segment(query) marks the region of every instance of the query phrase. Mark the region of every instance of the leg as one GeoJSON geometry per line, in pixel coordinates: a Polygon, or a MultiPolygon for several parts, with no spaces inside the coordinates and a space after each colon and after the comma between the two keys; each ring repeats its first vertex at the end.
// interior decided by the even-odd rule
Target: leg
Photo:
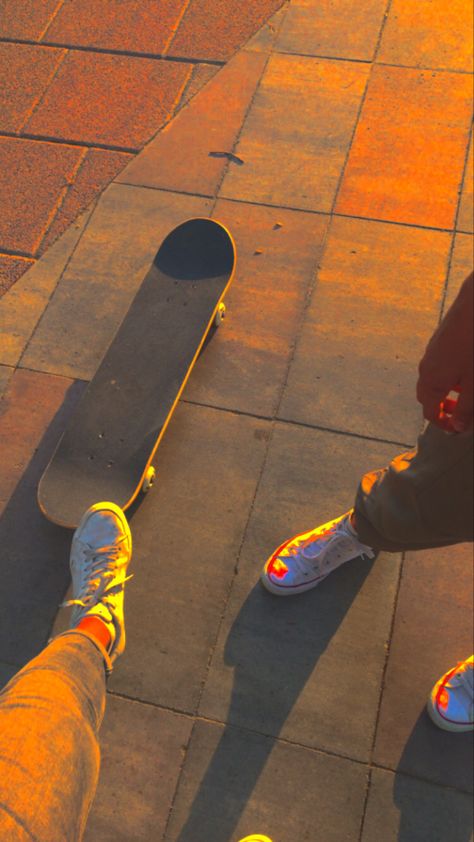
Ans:
{"type": "Polygon", "coordinates": [[[360,556],[372,558],[379,549],[393,552],[443,546],[473,540],[473,480],[472,469],[473,435],[469,433],[450,435],[430,424],[419,439],[417,449],[399,456],[385,469],[367,473],[361,480],[353,509],[332,521],[296,536],[279,547],[266,562],[261,577],[262,584],[273,593],[283,596],[297,594],[315,587],[338,566],[360,556]]]}
{"type": "Polygon", "coordinates": [[[417,449],[396,457],[386,469],[368,473],[361,479],[354,506],[354,523],[359,539],[377,549],[392,552],[440,547],[473,540],[473,475],[472,471],[473,433],[448,434],[433,425],[429,425],[418,440],[417,449]]]}
{"type": "Polygon", "coordinates": [[[0,839],[7,841],[67,842],[81,838],[96,787],[99,769],[100,757],[97,735],[105,708],[105,676],[104,661],[108,656],[94,640],[81,631],[70,631],[52,641],[42,653],[23,668],[9,683],[0,696],[0,839]]]}
{"type": "Polygon", "coordinates": [[[4,842],[75,842],[81,839],[97,784],[100,756],[97,734],[104,713],[106,673],[111,671],[113,662],[125,649],[125,631],[123,611],[124,589],[132,547],[131,535],[124,513],[114,503],[99,503],[87,511],[74,535],[70,559],[73,584],[73,609],[70,631],[60,636],[13,678],[0,695],[0,839],[4,842]]]}

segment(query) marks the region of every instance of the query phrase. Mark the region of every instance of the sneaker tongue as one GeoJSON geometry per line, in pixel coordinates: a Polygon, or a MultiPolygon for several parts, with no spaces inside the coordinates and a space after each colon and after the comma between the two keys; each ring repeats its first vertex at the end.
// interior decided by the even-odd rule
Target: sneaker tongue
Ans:
{"type": "Polygon", "coordinates": [[[115,637],[115,627],[113,622],[113,618],[111,613],[107,606],[102,603],[98,603],[87,611],[87,616],[94,616],[99,618],[105,622],[111,633],[113,638],[115,637]]]}

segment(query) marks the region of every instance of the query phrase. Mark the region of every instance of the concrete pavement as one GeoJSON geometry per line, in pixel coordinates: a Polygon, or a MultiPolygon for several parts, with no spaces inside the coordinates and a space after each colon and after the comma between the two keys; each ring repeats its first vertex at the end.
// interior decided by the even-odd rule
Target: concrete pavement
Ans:
{"type": "Polygon", "coordinates": [[[157,456],[158,484],[133,513],[134,573],[126,594],[127,648],[111,679],[102,736],[103,769],[85,840],[235,842],[252,832],[266,833],[275,842],[471,840],[472,739],[438,731],[423,712],[427,694],[440,674],[469,653],[472,645],[472,548],[466,545],[402,556],[382,553],[375,562],[346,565],[310,594],[283,601],[264,593],[257,580],[263,561],[280,541],[348,509],[360,475],[414,444],[422,423],[414,395],[417,363],[427,340],[472,264],[471,48],[466,47],[471,17],[467,4],[438,3],[438,14],[428,18],[418,4],[367,0],[360,4],[294,0],[263,26],[126,166],[100,197],[0,300],[0,383],[3,389],[1,500],[2,573],[0,667],[4,681],[45,644],[52,626],[63,628],[67,618],[55,615],[68,583],[68,535],[42,519],[35,502],[36,483],[80,394],[94,372],[163,236],[176,224],[191,215],[213,215],[230,227],[238,247],[238,272],[228,299],[228,319],[201,356],[157,456]]]}

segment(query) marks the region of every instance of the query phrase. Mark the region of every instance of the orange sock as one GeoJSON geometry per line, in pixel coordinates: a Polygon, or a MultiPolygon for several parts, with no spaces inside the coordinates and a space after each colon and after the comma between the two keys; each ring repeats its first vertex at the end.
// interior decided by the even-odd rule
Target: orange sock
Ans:
{"type": "Polygon", "coordinates": [[[103,620],[96,616],[90,616],[82,619],[76,628],[86,631],[90,634],[108,651],[111,641],[111,635],[106,625],[103,620]]]}

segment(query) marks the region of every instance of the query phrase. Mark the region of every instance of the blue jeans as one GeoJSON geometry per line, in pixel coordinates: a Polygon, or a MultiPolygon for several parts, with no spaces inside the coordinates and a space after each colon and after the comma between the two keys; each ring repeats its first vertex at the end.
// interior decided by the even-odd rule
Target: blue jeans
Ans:
{"type": "Polygon", "coordinates": [[[5,842],[73,842],[81,839],[96,789],[100,763],[98,733],[105,707],[106,671],[111,666],[106,651],[85,631],[71,630],[56,638],[12,679],[0,694],[0,841],[5,842]]]}

